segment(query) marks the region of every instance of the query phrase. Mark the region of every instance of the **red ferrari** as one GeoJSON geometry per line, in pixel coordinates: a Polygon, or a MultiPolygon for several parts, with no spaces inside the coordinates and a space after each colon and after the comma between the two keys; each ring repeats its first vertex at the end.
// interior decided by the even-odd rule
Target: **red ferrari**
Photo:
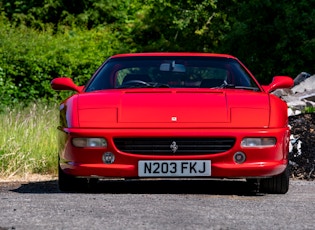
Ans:
{"type": "Polygon", "coordinates": [[[293,80],[289,77],[276,75],[270,85],[261,86],[247,68],[236,58],[229,55],[201,53],[139,53],[135,54],[120,54],[111,57],[102,64],[85,86],[78,86],[69,78],[63,77],[52,80],[51,85],[54,90],[72,90],[77,92],[60,104],[59,147],[59,188],[63,191],[74,190],[102,178],[240,178],[259,185],[260,192],[285,194],[289,188],[288,150],[289,140],[289,133],[287,111],[287,104],[279,98],[269,93],[276,89],[293,87],[293,80]]]}

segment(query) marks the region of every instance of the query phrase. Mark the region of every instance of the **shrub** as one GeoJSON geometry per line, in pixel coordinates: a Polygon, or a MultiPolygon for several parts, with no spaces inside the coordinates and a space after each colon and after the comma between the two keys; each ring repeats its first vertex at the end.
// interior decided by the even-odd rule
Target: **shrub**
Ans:
{"type": "Polygon", "coordinates": [[[76,29],[69,30],[65,29],[55,35],[49,27],[44,31],[37,31],[33,29],[21,26],[17,28],[13,28],[7,23],[0,20],[0,90],[2,94],[0,101],[0,106],[23,103],[27,104],[34,101],[54,101],[60,99],[60,95],[50,89],[50,81],[54,78],[60,76],[67,76],[72,78],[78,84],[84,84],[99,66],[107,57],[112,55],[120,47],[114,33],[110,33],[109,28],[100,28],[87,31],[76,29]]]}

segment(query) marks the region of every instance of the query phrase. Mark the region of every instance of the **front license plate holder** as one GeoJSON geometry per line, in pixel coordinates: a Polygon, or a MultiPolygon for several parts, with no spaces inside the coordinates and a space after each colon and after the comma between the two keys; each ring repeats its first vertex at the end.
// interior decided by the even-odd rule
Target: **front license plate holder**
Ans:
{"type": "Polygon", "coordinates": [[[160,161],[152,160],[152,161],[149,160],[145,161],[138,161],[138,176],[141,177],[207,177],[211,176],[211,160],[179,160],[181,161],[176,160],[172,161],[173,160],[158,160],[160,161]]]}

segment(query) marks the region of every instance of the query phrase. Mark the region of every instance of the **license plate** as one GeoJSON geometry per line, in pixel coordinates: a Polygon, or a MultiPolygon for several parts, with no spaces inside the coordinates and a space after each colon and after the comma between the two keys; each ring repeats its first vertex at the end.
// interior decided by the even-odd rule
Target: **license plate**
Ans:
{"type": "Polygon", "coordinates": [[[198,160],[176,161],[172,161],[166,160],[164,161],[138,161],[138,173],[139,177],[186,177],[207,176],[211,176],[211,160],[198,160]]]}

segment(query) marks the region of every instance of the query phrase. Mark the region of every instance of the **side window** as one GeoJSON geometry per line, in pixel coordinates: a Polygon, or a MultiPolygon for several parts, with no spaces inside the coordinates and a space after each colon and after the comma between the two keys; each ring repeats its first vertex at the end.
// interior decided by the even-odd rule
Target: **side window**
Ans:
{"type": "Polygon", "coordinates": [[[119,87],[121,84],[122,86],[123,80],[128,73],[129,75],[130,71],[127,69],[122,69],[118,71],[117,71],[115,75],[116,77],[115,84],[115,88],[119,87]]]}
{"type": "Polygon", "coordinates": [[[234,64],[232,67],[236,69],[233,71],[234,77],[234,84],[237,86],[256,87],[256,85],[251,78],[243,68],[239,64],[234,64]]]}

